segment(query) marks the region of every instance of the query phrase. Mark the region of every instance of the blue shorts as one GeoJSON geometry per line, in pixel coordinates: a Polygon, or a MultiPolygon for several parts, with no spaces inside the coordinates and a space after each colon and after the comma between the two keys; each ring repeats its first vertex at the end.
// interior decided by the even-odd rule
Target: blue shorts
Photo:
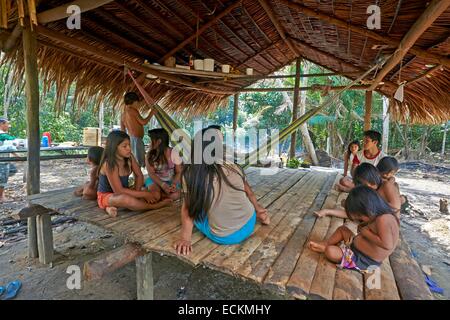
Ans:
{"type": "MultiPolygon", "coordinates": [[[[149,177],[145,180],[144,185],[147,189],[150,185],[154,184],[154,181],[149,177]]],[[[180,183],[176,183],[178,184],[176,185],[177,189],[181,189],[181,185],[180,183]]],[[[170,185],[172,185],[172,180],[170,180],[165,183],[168,183],[170,185]]]]}
{"type": "Polygon", "coordinates": [[[256,210],[252,216],[247,223],[238,230],[228,236],[222,237],[217,236],[211,233],[211,231],[207,217],[202,221],[194,221],[195,227],[209,239],[214,242],[218,244],[224,245],[228,245],[239,244],[250,236],[253,232],[255,227],[256,221],[256,210]]]}

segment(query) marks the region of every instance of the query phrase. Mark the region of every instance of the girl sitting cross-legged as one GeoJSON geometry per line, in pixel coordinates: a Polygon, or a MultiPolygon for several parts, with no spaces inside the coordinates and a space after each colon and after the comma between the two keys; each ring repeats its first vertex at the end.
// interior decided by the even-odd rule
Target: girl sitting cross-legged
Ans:
{"type": "Polygon", "coordinates": [[[169,136],[166,130],[159,128],[148,131],[151,141],[151,148],[146,158],[146,166],[149,176],[145,182],[145,186],[148,190],[157,194],[164,198],[169,198],[176,201],[180,196],[180,183],[182,167],[181,159],[173,149],[169,147],[169,136]]]}
{"type": "Polygon", "coordinates": [[[358,186],[352,189],[345,203],[345,209],[349,218],[353,221],[360,223],[358,227],[358,232],[356,236],[348,227],[344,226],[339,227],[331,237],[325,241],[321,242],[317,242],[309,241],[309,248],[314,251],[325,254],[328,260],[335,263],[340,263],[341,267],[363,271],[371,267],[378,267],[394,250],[398,242],[399,236],[399,221],[392,208],[372,189],[366,186],[358,186]]]}
{"type": "Polygon", "coordinates": [[[178,254],[187,255],[192,251],[191,238],[194,224],[198,230],[215,243],[228,245],[241,243],[253,233],[257,218],[264,224],[269,224],[270,220],[267,210],[260,205],[245,178],[244,171],[237,165],[212,156],[213,161],[207,163],[202,155],[198,165],[195,161],[194,152],[200,152],[205,156],[205,150],[212,142],[202,139],[203,131],[196,133],[202,135],[199,139],[194,139],[192,143],[191,164],[184,164],[182,176],[183,202],[181,210],[181,219],[182,225],[181,229],[180,240],[175,242],[174,247],[178,254]],[[196,141],[200,141],[201,146],[197,147],[196,141]]]}
{"type": "Polygon", "coordinates": [[[99,166],[99,180],[97,194],[97,198],[98,204],[101,209],[105,209],[108,214],[113,217],[117,216],[117,208],[126,208],[135,211],[147,210],[159,208],[169,205],[171,201],[170,199],[158,202],[160,200],[157,194],[146,191],[140,191],[143,185],[143,175],[137,162],[131,152],[130,139],[127,133],[120,131],[113,131],[108,135],[106,144],[102,159],[99,166]],[[129,176],[134,173],[136,180],[134,189],[130,189],[128,184],[129,176]]]}

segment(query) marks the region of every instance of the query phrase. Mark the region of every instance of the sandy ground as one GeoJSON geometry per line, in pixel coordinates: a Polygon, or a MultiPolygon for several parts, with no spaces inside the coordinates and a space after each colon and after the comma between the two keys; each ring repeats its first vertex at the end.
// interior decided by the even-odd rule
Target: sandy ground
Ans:
{"type": "MultiPolygon", "coordinates": [[[[0,285],[4,285],[13,280],[19,279],[24,283],[17,299],[136,299],[135,266],[131,264],[108,275],[100,281],[82,282],[81,290],[69,290],[65,284],[70,275],[66,273],[68,266],[75,265],[82,267],[84,262],[104,252],[121,245],[121,239],[97,227],[81,222],[69,222],[54,228],[54,239],[56,250],[55,261],[52,268],[40,265],[27,257],[26,234],[18,233],[13,236],[3,236],[3,232],[14,226],[0,227],[0,285]]],[[[433,167],[423,166],[415,166],[402,169],[398,176],[401,192],[407,196],[412,206],[403,217],[402,230],[420,264],[431,266],[432,277],[445,291],[444,295],[435,295],[437,299],[450,299],[450,216],[439,213],[439,199],[444,198],[450,200],[450,170],[442,172],[433,167]]],[[[202,267],[194,269],[173,257],[154,256],[155,299],[284,299],[285,297],[275,295],[253,284],[242,282],[234,278],[202,267]]],[[[88,168],[82,160],[43,161],[41,169],[41,192],[82,184],[87,176],[88,168]]],[[[23,164],[18,164],[19,172],[10,179],[10,185],[6,193],[10,201],[0,206],[0,219],[10,216],[13,211],[25,205],[24,196],[26,192],[23,182],[23,164]]]]}

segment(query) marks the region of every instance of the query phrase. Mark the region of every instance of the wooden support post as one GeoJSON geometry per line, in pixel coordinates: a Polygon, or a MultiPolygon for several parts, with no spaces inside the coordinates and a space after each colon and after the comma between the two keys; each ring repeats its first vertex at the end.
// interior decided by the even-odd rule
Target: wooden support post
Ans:
{"type": "Polygon", "coordinates": [[[152,265],[152,252],[147,254],[136,258],[136,268],[137,290],[137,300],[153,300],[154,298],[153,270],[152,265]]]}
{"type": "MultiPolygon", "coordinates": [[[[39,105],[39,90],[37,60],[37,53],[36,49],[37,45],[35,32],[31,30],[30,25],[23,29],[23,51],[25,70],[25,87],[27,106],[27,121],[28,151],[27,174],[27,194],[32,195],[40,192],[40,158],[39,105]]],[[[33,258],[37,258],[38,248],[37,239],[36,218],[28,218],[28,234],[29,256],[33,258]]]]}
{"type": "Polygon", "coordinates": [[[89,261],[84,264],[83,272],[84,276],[87,281],[93,280],[97,280],[101,279],[104,275],[120,268],[135,260],[138,256],[142,254],[142,251],[140,247],[131,243],[130,243],[111,251],[107,252],[99,257],[89,261]]]}
{"type": "Polygon", "coordinates": [[[36,217],[37,241],[38,246],[39,262],[43,264],[49,264],[53,262],[53,239],[51,218],[49,214],[41,214],[36,217]]]}
{"type": "Polygon", "coordinates": [[[27,223],[28,251],[28,256],[31,258],[36,258],[39,256],[38,253],[37,234],[36,221],[36,216],[27,219],[27,223]]]}
{"type": "MultiPolygon", "coordinates": [[[[301,58],[297,58],[296,61],[296,72],[294,90],[294,98],[293,103],[292,118],[292,122],[294,122],[298,117],[299,92],[300,82],[300,76],[301,58]]],[[[296,130],[292,133],[291,137],[290,154],[289,158],[295,158],[296,142],[297,134],[297,130],[296,130]]]]}
{"type": "Polygon", "coordinates": [[[389,105],[390,101],[388,97],[384,96],[383,97],[383,124],[382,145],[382,151],[384,154],[388,154],[389,133],[390,118],[389,109],[389,105]]]}
{"type": "Polygon", "coordinates": [[[369,130],[370,130],[371,126],[371,119],[372,107],[372,103],[373,91],[366,91],[365,98],[365,107],[364,126],[364,131],[369,130]]]}
{"type": "Polygon", "coordinates": [[[446,139],[448,128],[449,122],[447,122],[444,126],[444,128],[443,133],[444,131],[442,145],[441,155],[444,156],[445,154],[446,143],[446,139]]]}
{"type": "Polygon", "coordinates": [[[236,93],[234,96],[233,114],[233,133],[236,134],[237,126],[238,116],[239,98],[239,93],[236,93]]]}

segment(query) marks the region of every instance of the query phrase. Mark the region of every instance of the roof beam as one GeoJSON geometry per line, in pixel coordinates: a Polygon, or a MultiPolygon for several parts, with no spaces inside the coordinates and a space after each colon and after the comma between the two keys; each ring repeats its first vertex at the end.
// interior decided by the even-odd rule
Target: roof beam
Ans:
{"type": "Polygon", "coordinates": [[[298,51],[292,43],[292,41],[287,37],[283,28],[277,18],[275,13],[272,8],[268,4],[266,0],[258,0],[258,1],[263,8],[273,24],[277,30],[280,36],[289,48],[295,55],[296,57],[300,56],[299,52],[298,51]]]}
{"type": "Polygon", "coordinates": [[[171,50],[160,59],[159,62],[163,62],[169,57],[173,55],[188,44],[198,36],[204,32],[206,30],[213,25],[223,17],[228,14],[234,9],[242,4],[242,0],[237,0],[217,15],[211,20],[206,23],[201,27],[199,28],[198,32],[195,33],[190,36],[181,42],[181,43],[171,50]]]}
{"type": "Polygon", "coordinates": [[[450,5],[450,0],[433,0],[403,38],[394,54],[390,57],[383,67],[378,73],[373,83],[368,90],[374,90],[383,79],[403,58],[409,50],[419,38],[450,5]]]}
{"type": "Polygon", "coordinates": [[[17,23],[13,30],[6,39],[3,44],[3,46],[1,49],[6,53],[10,51],[14,46],[22,33],[23,27],[19,24],[21,23],[17,23]]]}
{"type": "Polygon", "coordinates": [[[43,24],[49,23],[69,17],[72,13],[67,13],[67,8],[72,5],[76,5],[81,9],[81,13],[91,10],[95,9],[115,0],[77,0],[60,6],[59,6],[40,13],[37,15],[38,23],[43,24]]]}
{"type": "MultiPolygon", "coordinates": [[[[295,90],[295,87],[288,87],[286,88],[244,88],[237,91],[239,92],[290,92],[295,90]]],[[[330,91],[341,90],[347,87],[345,86],[329,86],[317,85],[319,86],[298,87],[299,91],[307,91],[312,90],[319,91],[330,91]]],[[[370,87],[367,85],[356,85],[351,87],[347,90],[366,90],[370,87]]]]}
{"type": "MultiPolygon", "coordinates": [[[[395,72],[391,75],[389,79],[391,80],[396,77],[400,73],[401,69],[405,69],[408,66],[418,58],[417,56],[414,56],[407,61],[407,62],[402,64],[400,68],[400,65],[395,72]]],[[[441,40],[435,44],[429,47],[427,50],[430,50],[441,45],[446,42],[449,37],[448,35],[444,40],[441,40]]]]}
{"type": "MultiPolygon", "coordinates": [[[[319,11],[311,9],[299,3],[285,0],[276,0],[279,2],[284,4],[292,9],[296,10],[304,14],[343,28],[368,37],[389,45],[393,47],[399,47],[400,42],[390,37],[352,24],[319,11]]],[[[450,59],[441,55],[431,53],[417,46],[412,46],[409,50],[412,54],[436,63],[446,65],[444,66],[450,67],[450,59]]]]}
{"type": "Polygon", "coordinates": [[[39,25],[36,27],[36,31],[41,35],[53,40],[58,41],[77,49],[82,50],[90,54],[101,57],[103,60],[123,66],[128,66],[132,69],[146,73],[150,73],[161,78],[162,79],[186,86],[195,90],[199,90],[207,93],[221,95],[234,94],[234,91],[229,91],[212,89],[192,82],[173,75],[168,74],[154,69],[150,65],[142,64],[129,60],[125,60],[119,55],[111,52],[105,53],[99,52],[99,49],[82,41],[77,39],[39,25]]]}
{"type": "Polygon", "coordinates": [[[436,71],[439,70],[440,70],[444,67],[442,65],[438,65],[432,68],[431,68],[422,74],[411,80],[406,83],[405,86],[411,85],[412,84],[420,80],[424,77],[430,75],[436,71]]]}

